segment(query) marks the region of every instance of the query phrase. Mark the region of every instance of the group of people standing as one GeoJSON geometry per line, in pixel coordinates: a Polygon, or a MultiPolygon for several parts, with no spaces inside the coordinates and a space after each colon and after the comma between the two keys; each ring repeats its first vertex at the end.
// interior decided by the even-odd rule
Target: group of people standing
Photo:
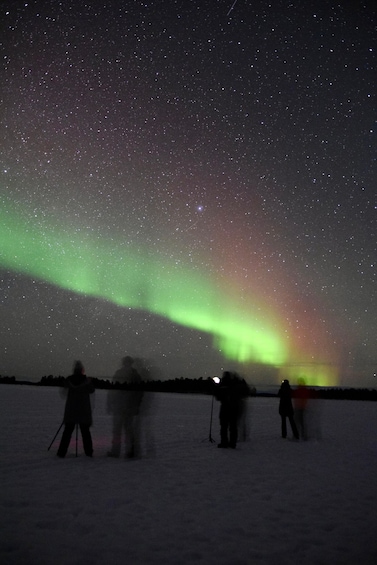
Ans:
{"type": "MultiPolygon", "coordinates": [[[[131,458],[139,456],[139,420],[138,416],[144,393],[141,387],[141,377],[138,371],[133,367],[134,361],[129,355],[122,359],[122,366],[114,375],[114,381],[115,387],[109,391],[107,401],[107,411],[113,416],[112,443],[111,448],[106,455],[110,457],[119,457],[121,453],[122,434],[124,434],[125,448],[125,456],[131,458]],[[128,385],[126,390],[122,389],[122,385],[128,385]]],[[[65,457],[71,440],[72,434],[76,426],[80,427],[85,455],[89,457],[93,456],[93,448],[90,430],[92,423],[92,413],[90,396],[94,391],[94,386],[91,379],[86,376],[84,367],[80,361],[76,361],[74,365],[73,374],[66,379],[66,388],[67,396],[63,421],[65,426],[57,454],[61,458],[65,457]]]]}
{"type": "MultiPolygon", "coordinates": [[[[107,401],[107,412],[112,415],[113,420],[111,449],[106,453],[110,457],[119,457],[121,453],[122,435],[124,436],[125,456],[131,458],[139,456],[140,410],[144,394],[141,384],[142,378],[134,366],[134,361],[129,355],[122,359],[122,366],[114,375],[114,388],[109,391],[107,401]]],[[[67,396],[63,421],[65,426],[57,454],[61,458],[65,458],[75,426],[80,427],[85,455],[91,458],[93,454],[93,447],[90,429],[92,422],[92,413],[90,396],[94,391],[92,380],[86,376],[84,367],[80,360],[74,363],[73,374],[66,379],[67,396]]],[[[241,423],[245,415],[246,407],[245,400],[250,394],[250,389],[245,380],[236,373],[225,371],[213,390],[214,397],[220,402],[219,418],[220,422],[220,439],[219,448],[236,448],[241,423]]],[[[292,390],[286,378],[281,384],[279,391],[279,413],[281,417],[281,436],[287,438],[287,419],[290,424],[294,438],[298,440],[300,436],[307,440],[307,433],[304,416],[309,392],[302,381],[295,391],[295,410],[292,403],[292,390]]]]}
{"type": "MultiPolygon", "coordinates": [[[[239,433],[246,409],[245,398],[250,396],[250,390],[244,379],[243,380],[238,374],[225,371],[214,394],[217,399],[221,403],[219,415],[220,421],[220,434],[221,440],[217,447],[221,448],[236,448],[239,433]]],[[[279,412],[281,419],[281,434],[282,438],[287,438],[287,419],[291,427],[293,436],[297,440],[301,438],[305,440],[308,439],[308,434],[306,416],[307,405],[311,394],[306,386],[303,379],[299,380],[298,387],[293,391],[288,380],[284,379],[281,384],[278,394],[279,398],[279,412]]]]}

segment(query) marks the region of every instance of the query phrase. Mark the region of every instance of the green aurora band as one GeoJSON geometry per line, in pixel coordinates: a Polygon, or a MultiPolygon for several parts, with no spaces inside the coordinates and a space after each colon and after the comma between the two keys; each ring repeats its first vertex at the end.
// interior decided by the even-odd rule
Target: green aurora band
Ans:
{"type": "Polygon", "coordinates": [[[80,231],[60,228],[50,222],[42,226],[25,210],[2,206],[0,213],[0,235],[1,241],[0,266],[9,270],[27,275],[79,294],[105,299],[122,307],[134,308],[159,315],[183,326],[195,329],[212,335],[214,347],[219,349],[226,358],[242,363],[251,362],[280,366],[286,362],[288,353],[284,339],[275,328],[273,322],[269,325],[251,312],[245,311],[213,282],[201,274],[193,267],[186,267],[147,249],[140,249],[122,242],[109,241],[85,229],[80,231]]]}

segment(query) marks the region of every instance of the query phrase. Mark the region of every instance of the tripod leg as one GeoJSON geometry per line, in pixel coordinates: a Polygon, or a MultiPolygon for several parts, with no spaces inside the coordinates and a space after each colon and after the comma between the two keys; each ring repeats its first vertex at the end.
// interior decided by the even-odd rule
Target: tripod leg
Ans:
{"type": "Polygon", "coordinates": [[[216,442],[215,441],[212,437],[212,426],[213,412],[214,396],[212,396],[211,411],[210,420],[209,437],[209,441],[212,443],[216,442]]]}
{"type": "Polygon", "coordinates": [[[78,425],[76,422],[76,458],[78,455],[78,425]]]}
{"type": "Polygon", "coordinates": [[[64,421],[63,421],[60,426],[55,435],[48,448],[48,452],[49,451],[53,444],[62,427],[64,423],[64,421]]]}

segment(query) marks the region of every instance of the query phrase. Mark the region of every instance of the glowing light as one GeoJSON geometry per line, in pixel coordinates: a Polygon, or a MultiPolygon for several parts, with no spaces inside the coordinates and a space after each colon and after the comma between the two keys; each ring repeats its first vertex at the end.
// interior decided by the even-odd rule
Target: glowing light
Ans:
{"type": "Polygon", "coordinates": [[[304,379],[309,386],[336,386],[338,382],[338,368],[330,364],[321,363],[313,364],[302,362],[292,365],[286,366],[282,366],[280,370],[280,376],[283,378],[287,378],[293,384],[297,384],[300,379],[304,379]]]}
{"type": "Polygon", "coordinates": [[[258,318],[253,311],[240,311],[236,303],[209,278],[191,267],[185,267],[156,254],[152,256],[148,248],[139,249],[121,241],[110,242],[91,232],[62,229],[43,218],[43,227],[32,221],[30,215],[23,219],[24,211],[20,209],[16,211],[9,206],[0,211],[1,266],[14,271],[28,275],[80,294],[102,298],[121,306],[144,310],[163,316],[171,321],[212,335],[214,347],[218,348],[226,358],[240,362],[251,361],[268,364],[279,365],[287,361],[287,347],[273,324],[269,325],[267,315],[260,314],[258,318]]]}

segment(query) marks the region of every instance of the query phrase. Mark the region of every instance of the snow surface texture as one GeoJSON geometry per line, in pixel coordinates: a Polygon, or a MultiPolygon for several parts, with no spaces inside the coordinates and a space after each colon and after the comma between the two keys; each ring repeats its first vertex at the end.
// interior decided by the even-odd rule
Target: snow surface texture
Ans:
{"type": "MultiPolygon", "coordinates": [[[[79,437],[77,458],[74,436],[66,459],[56,458],[58,441],[46,451],[62,420],[64,403],[56,388],[1,385],[1,519],[0,562],[4,565],[39,565],[154,564],[253,565],[322,564],[363,565],[377,563],[377,444],[376,439],[377,409],[373,402],[317,401],[322,439],[296,442],[281,439],[277,398],[251,398],[248,404],[248,440],[239,443],[236,450],[220,449],[208,440],[212,397],[171,394],[153,394],[148,418],[144,418],[144,456],[138,460],[114,459],[105,456],[111,442],[111,419],[106,412],[106,391],[96,391],[95,398],[93,436],[95,455],[92,460],[84,455],[79,437]]],[[[212,436],[219,441],[218,402],[214,402],[212,436]]]]}

